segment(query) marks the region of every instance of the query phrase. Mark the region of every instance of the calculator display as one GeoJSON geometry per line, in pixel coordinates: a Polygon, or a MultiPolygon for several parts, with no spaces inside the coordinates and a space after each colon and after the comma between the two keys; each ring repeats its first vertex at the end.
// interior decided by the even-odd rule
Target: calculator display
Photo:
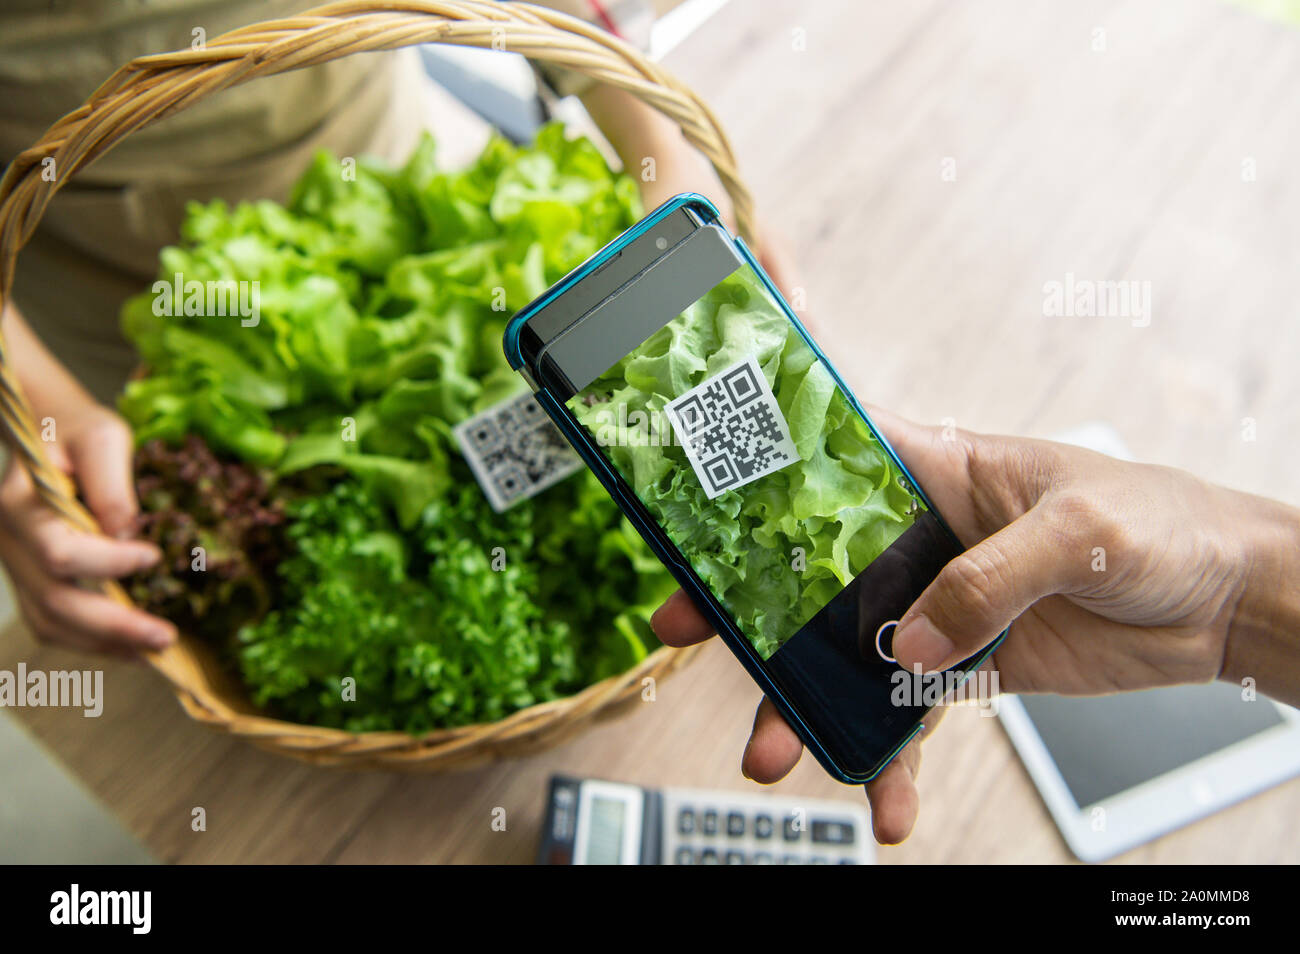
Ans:
{"type": "Polygon", "coordinates": [[[605,798],[594,798],[591,803],[589,822],[589,835],[585,855],[585,864],[620,864],[627,807],[625,801],[605,798]]]}

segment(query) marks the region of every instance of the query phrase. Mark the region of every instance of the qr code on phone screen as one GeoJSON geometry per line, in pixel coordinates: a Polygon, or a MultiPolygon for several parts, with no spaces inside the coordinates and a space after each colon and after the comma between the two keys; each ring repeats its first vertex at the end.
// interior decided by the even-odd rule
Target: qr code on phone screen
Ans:
{"type": "Polygon", "coordinates": [[[531,392],[525,393],[502,401],[456,426],[453,432],[464,456],[494,510],[501,512],[522,500],[532,497],[582,468],[582,462],[538,403],[531,392]]]}
{"type": "Polygon", "coordinates": [[[665,411],[696,475],[710,499],[743,486],[800,459],[789,433],[789,429],[758,362],[751,356],[702,382],[667,405],[665,411]]]}

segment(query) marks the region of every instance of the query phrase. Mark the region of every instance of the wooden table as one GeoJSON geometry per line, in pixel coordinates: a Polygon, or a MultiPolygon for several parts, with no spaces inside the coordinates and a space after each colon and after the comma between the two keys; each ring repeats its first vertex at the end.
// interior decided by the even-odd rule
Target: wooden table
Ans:
{"type": "MultiPolygon", "coordinates": [[[[823,340],[861,396],[919,419],[1044,436],[1092,419],[1112,422],[1138,457],[1192,469],[1212,479],[1298,503],[1300,203],[1300,129],[1292,103],[1300,81],[1300,33],[1210,0],[1084,0],[1066,5],[1020,0],[875,4],[766,0],[731,4],[671,55],[668,65],[712,102],[733,138],[764,215],[797,249],[823,340]],[[1153,317],[1146,328],[1120,318],[1045,318],[1043,285],[1081,278],[1150,281],[1153,317]],[[1256,440],[1242,440],[1244,418],[1254,419],[1256,440]]],[[[654,784],[747,789],[737,765],[759,693],[724,648],[715,645],[634,714],[544,755],[459,775],[426,777],[352,773],[304,767],[233,742],[187,721],[160,680],[139,666],[108,665],[106,713],[97,721],[59,710],[13,710],[162,860],[188,862],[528,862],[534,855],[546,779],[558,771],[654,784]],[[189,830],[195,806],[207,809],[208,831],[189,830]],[[507,831],[491,828],[496,807],[506,809],[507,831]]],[[[959,708],[926,747],[921,821],[909,843],[880,852],[883,862],[1059,862],[1071,857],[996,721],[959,708]]],[[[1300,781],[1293,781],[1125,856],[1126,861],[1300,862],[1300,840],[1280,837],[1300,814],[1300,781]]],[[[0,667],[79,668],[85,660],[40,648],[14,630],[0,640],[0,667]]],[[[854,797],[807,759],[778,789],[809,796],[854,797]]]]}

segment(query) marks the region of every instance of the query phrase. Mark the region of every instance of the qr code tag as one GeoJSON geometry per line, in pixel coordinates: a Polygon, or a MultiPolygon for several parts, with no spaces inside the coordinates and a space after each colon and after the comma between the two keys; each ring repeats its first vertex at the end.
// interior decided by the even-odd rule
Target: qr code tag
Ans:
{"type": "Polygon", "coordinates": [[[532,497],[582,468],[582,462],[529,391],[500,402],[455,426],[453,433],[477,481],[495,510],[500,513],[522,500],[532,497]]]}
{"type": "Polygon", "coordinates": [[[710,499],[743,486],[799,460],[799,455],[789,435],[789,429],[758,362],[751,356],[702,382],[667,405],[665,411],[695,473],[710,499]]]}

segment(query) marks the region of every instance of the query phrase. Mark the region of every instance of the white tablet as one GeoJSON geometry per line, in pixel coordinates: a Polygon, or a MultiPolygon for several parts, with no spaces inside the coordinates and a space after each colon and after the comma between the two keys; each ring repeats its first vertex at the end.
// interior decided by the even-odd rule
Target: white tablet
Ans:
{"type": "Polygon", "coordinates": [[[1175,687],[1102,697],[1003,696],[998,715],[1072,851],[1085,862],[1105,860],[1300,773],[1300,712],[1262,697],[1244,698],[1241,687],[1224,683],[1175,687]]]}

